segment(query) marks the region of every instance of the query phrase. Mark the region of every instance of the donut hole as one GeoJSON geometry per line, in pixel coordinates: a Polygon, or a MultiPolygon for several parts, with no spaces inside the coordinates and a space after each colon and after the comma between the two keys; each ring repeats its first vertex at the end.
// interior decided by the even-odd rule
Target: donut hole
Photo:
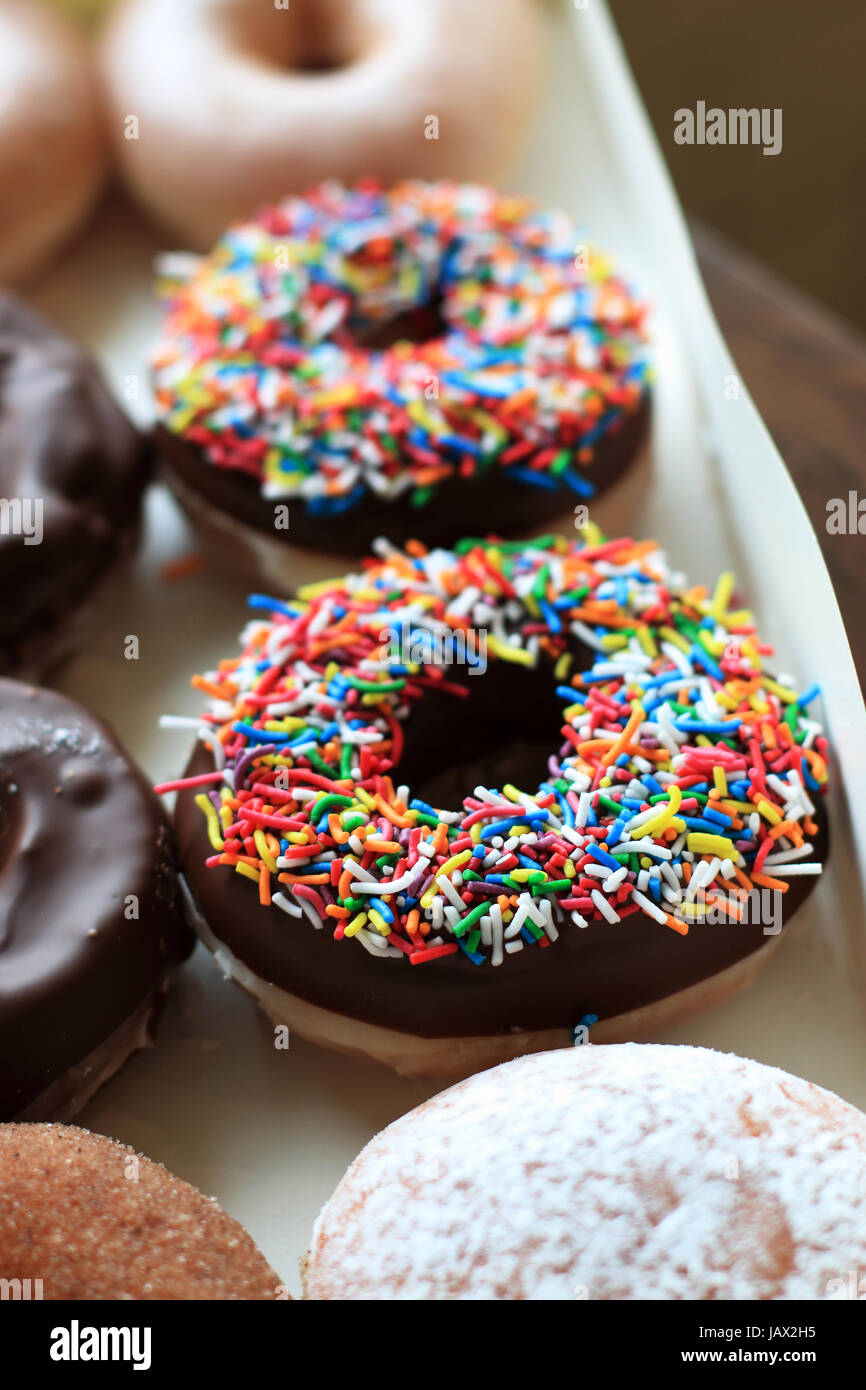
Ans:
{"type": "Polygon", "coordinates": [[[367,349],[383,351],[398,342],[409,342],[415,344],[423,344],[445,335],[448,325],[443,314],[443,300],[437,293],[429,302],[412,307],[386,320],[372,324],[367,322],[353,331],[353,338],[357,344],[367,349]]]}
{"type": "Polygon", "coordinates": [[[374,37],[371,29],[345,0],[292,0],[290,5],[261,7],[239,4],[233,17],[234,42],[259,62],[264,61],[282,71],[313,76],[330,74],[352,66],[371,47],[374,37]]]}
{"type": "Polygon", "coordinates": [[[532,669],[496,659],[483,674],[472,674],[468,668],[448,668],[444,674],[448,683],[466,689],[465,697],[429,688],[406,722],[404,751],[395,779],[408,784],[411,793],[439,809],[458,810],[477,785],[500,789],[509,782],[532,795],[549,775],[548,761],[561,747],[562,702],[556,695],[552,668],[547,661],[532,669]]]}

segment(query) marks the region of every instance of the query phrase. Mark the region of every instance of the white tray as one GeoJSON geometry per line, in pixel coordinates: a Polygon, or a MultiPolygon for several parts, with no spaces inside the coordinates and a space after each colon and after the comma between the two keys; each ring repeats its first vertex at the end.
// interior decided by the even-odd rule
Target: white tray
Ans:
{"type": "MultiPolygon", "coordinates": [[[[598,0],[585,11],[565,1],[551,9],[552,82],[528,162],[512,185],[574,211],[599,242],[612,250],[653,301],[657,376],[653,457],[591,511],[607,532],[657,537],[693,579],[709,583],[732,564],[759,619],[777,642],[779,668],[822,684],[827,725],[834,743],[830,868],[757,984],[739,999],[665,1035],[664,1040],[708,1045],[762,1059],[822,1083],[866,1109],[866,1023],[863,1012],[866,722],[845,634],[815,538],[783,465],[746,393],[729,399],[733,368],[700,284],[683,219],[606,10],[598,0]]],[[[132,1144],[217,1198],[246,1226],[294,1293],[314,1217],[347,1165],[371,1134],[435,1090],[293,1040],[290,1052],[274,1051],[271,1029],[248,998],[225,980],[201,947],[169,999],[157,1046],[133,1060],[82,1115],[80,1122],[132,1144]]],[[[161,565],[196,548],[171,497],[158,487],[148,498],[146,542],[133,573],[104,604],[96,640],[63,675],[62,687],[109,718],[154,780],[178,775],[186,758],[187,738],[157,731],[160,712],[195,713],[200,703],[187,678],[230,652],[246,615],[243,584],[213,571],[170,585],[158,578],[161,565]],[[123,660],[123,638],[133,632],[141,639],[140,661],[123,660]]],[[[139,215],[117,201],[111,204],[33,295],[48,314],[95,350],[120,394],[139,388],[128,408],[143,422],[150,418],[145,359],[158,316],[152,297],[150,263],[161,242],[139,215]]],[[[336,572],[332,561],[307,556],[304,574],[319,577],[336,572]]]]}

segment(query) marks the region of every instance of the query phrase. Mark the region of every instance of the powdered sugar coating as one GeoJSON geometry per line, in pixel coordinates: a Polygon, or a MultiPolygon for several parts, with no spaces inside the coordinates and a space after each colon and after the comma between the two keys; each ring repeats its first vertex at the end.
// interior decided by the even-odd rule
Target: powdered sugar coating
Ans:
{"type": "Polygon", "coordinates": [[[866,1293],[866,1116],[822,1088],[763,1064],[698,1048],[626,1044],[559,1051],[521,1058],[464,1081],[394,1123],[372,1140],[346,1174],[315,1225],[306,1281],[307,1298],[484,1299],[815,1299],[866,1293]]]}

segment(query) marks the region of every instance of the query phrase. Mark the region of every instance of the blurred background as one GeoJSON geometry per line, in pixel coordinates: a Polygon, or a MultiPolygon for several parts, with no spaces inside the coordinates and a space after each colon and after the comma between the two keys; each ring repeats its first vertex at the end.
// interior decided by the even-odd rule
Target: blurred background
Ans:
{"type": "MultiPolygon", "coordinates": [[[[866,128],[863,63],[866,40],[866,4],[859,0],[728,0],[718,5],[691,0],[610,0],[610,7],[684,208],[851,322],[866,331],[866,264],[861,247],[866,217],[866,180],[863,175],[866,128]],[[776,159],[728,145],[708,150],[674,143],[674,111],[681,106],[694,107],[698,99],[717,106],[783,108],[784,150],[776,159]]],[[[56,8],[92,27],[113,0],[50,0],[56,8]]],[[[576,8],[586,8],[594,0],[575,0],[576,8]]]]}
{"type": "Polygon", "coordinates": [[[861,0],[727,0],[719,5],[692,0],[611,0],[611,9],[683,206],[859,327],[866,330],[866,261],[862,252],[866,208],[866,101],[863,66],[866,37],[866,4],[861,0]],[[674,110],[694,106],[700,100],[719,107],[783,108],[783,151],[778,157],[764,157],[759,149],[718,146],[711,151],[674,142],[674,110]]]}

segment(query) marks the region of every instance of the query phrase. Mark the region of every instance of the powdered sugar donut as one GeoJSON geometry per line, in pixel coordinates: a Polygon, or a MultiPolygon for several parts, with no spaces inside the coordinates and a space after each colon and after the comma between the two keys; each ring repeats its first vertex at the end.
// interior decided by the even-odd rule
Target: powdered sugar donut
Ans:
{"type": "Polygon", "coordinates": [[[413,175],[496,179],[508,167],[527,127],[539,71],[539,19],[530,0],[361,0],[292,0],[291,5],[232,0],[127,0],[115,15],[106,34],[103,62],[118,155],[130,186],[152,212],[196,248],[208,245],[226,225],[262,202],[273,201],[327,175],[350,179],[371,173],[389,181],[413,175]]]}
{"type": "Polygon", "coordinates": [[[62,17],[32,0],[6,0],[0,9],[0,282],[15,282],[30,274],[77,223],[91,203],[107,167],[107,142],[104,134],[92,62],[84,41],[62,17]]]}
{"type": "Polygon", "coordinates": [[[866,1116],[833,1094],[775,1068],[701,1048],[627,1045],[583,1048],[520,1059],[472,1077],[396,1121],[371,1141],[345,1175],[316,1222],[305,1274],[306,1299],[542,1299],[640,1300],[819,1299],[846,1297],[850,1270],[862,1270],[866,1261],[866,1116]]]}

